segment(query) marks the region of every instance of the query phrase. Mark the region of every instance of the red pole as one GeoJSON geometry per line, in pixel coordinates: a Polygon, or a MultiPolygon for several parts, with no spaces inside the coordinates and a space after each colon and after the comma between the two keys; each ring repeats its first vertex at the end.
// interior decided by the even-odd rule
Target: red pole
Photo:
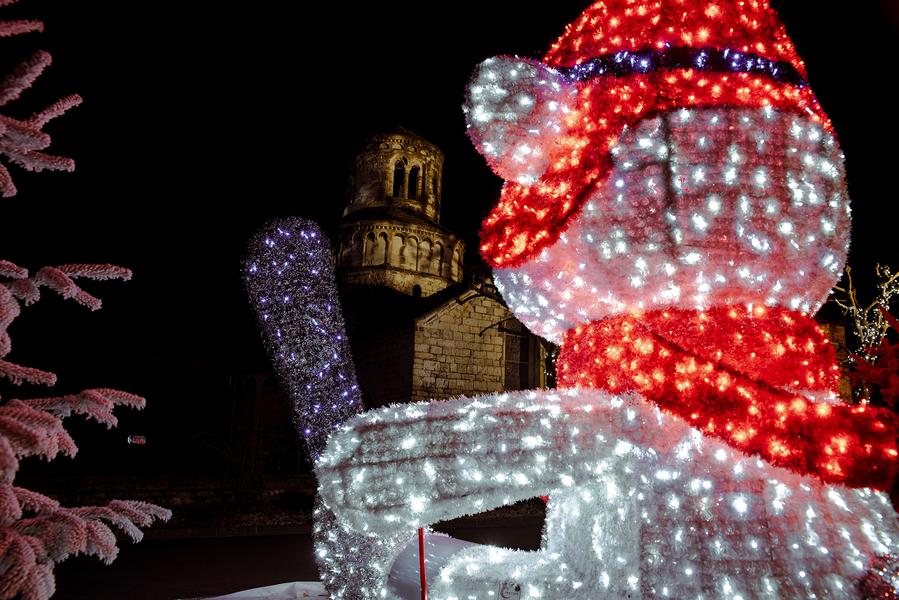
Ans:
{"type": "Polygon", "coordinates": [[[419,551],[420,561],[421,596],[421,600],[427,600],[427,581],[425,567],[425,556],[424,533],[423,527],[418,530],[419,551]]]}

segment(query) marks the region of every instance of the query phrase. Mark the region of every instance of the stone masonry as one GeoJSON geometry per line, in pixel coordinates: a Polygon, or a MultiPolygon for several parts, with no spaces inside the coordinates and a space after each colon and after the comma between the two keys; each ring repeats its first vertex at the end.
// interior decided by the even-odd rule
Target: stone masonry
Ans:
{"type": "Polygon", "coordinates": [[[344,211],[335,245],[337,274],[346,312],[348,332],[360,387],[368,408],[393,403],[435,399],[546,385],[546,347],[514,320],[486,273],[464,267],[465,242],[440,224],[443,154],[437,146],[404,129],[368,138],[356,154],[349,179],[344,211]]]}
{"type": "Polygon", "coordinates": [[[388,287],[409,295],[426,297],[462,280],[465,243],[439,224],[443,154],[435,145],[407,131],[372,136],[356,156],[349,182],[343,218],[336,242],[337,265],[343,285],[388,287]]]}
{"type": "Polygon", "coordinates": [[[468,395],[502,390],[504,385],[504,337],[496,325],[512,316],[507,308],[492,298],[478,294],[472,290],[432,312],[416,319],[414,355],[412,369],[412,400],[442,399],[461,394],[468,395]]]}

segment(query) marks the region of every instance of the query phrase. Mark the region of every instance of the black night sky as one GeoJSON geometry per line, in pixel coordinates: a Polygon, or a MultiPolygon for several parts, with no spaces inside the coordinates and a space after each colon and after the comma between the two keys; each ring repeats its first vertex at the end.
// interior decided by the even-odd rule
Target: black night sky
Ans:
{"type": "MultiPolygon", "coordinates": [[[[51,51],[56,62],[8,112],[23,116],[60,96],[78,91],[86,103],[50,126],[53,152],[76,158],[76,174],[31,174],[12,168],[20,195],[1,201],[0,256],[28,268],[71,262],[114,262],[134,269],[133,282],[88,284],[106,303],[96,315],[48,297],[12,326],[13,361],[58,371],[60,392],[87,387],[116,387],[148,395],[148,411],[125,417],[120,432],[89,441],[75,434],[87,456],[114,453],[130,430],[173,440],[228,419],[224,385],[193,380],[185,373],[199,364],[221,381],[229,374],[268,368],[240,282],[240,259],[246,239],[268,218],[293,214],[311,216],[333,230],[344,198],[346,168],[356,145],[369,134],[403,126],[438,144],[446,153],[442,221],[469,241],[468,263],[476,260],[476,229],[497,196],[500,184],[465,137],[461,107],[464,84],[476,62],[500,53],[538,57],[587,4],[586,0],[527,3],[504,0],[407,3],[289,3],[264,0],[241,4],[201,1],[114,2],[58,0],[27,0],[3,10],[4,16],[43,18],[47,31],[2,41],[0,65],[7,71],[37,47],[51,51]]],[[[856,222],[850,259],[861,279],[871,276],[875,260],[899,267],[896,221],[889,216],[895,193],[899,124],[892,92],[899,55],[899,9],[892,0],[844,2],[773,0],[807,64],[811,83],[832,119],[846,156],[856,222]]]]}

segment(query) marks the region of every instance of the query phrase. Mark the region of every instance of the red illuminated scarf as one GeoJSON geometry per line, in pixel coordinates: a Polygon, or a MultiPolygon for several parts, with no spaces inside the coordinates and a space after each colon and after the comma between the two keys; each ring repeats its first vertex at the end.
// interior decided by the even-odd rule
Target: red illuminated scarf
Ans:
{"type": "Polygon", "coordinates": [[[804,474],[815,475],[824,481],[856,487],[888,488],[896,466],[896,419],[891,411],[869,405],[834,404],[812,399],[836,391],[839,375],[834,349],[816,323],[807,315],[779,308],[716,307],[705,311],[672,309],[610,318],[572,329],[566,334],[557,364],[559,385],[595,387],[615,393],[634,391],[708,435],[716,436],[742,452],[760,456],[772,464],[804,474]]]}

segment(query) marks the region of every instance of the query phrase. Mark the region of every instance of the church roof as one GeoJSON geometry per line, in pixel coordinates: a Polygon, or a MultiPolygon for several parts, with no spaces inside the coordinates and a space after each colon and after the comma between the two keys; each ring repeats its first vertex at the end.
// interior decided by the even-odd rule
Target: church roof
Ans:
{"type": "MultiPolygon", "coordinates": [[[[403,322],[413,321],[417,318],[435,312],[448,303],[454,302],[469,291],[476,292],[481,291],[469,280],[452,285],[429,296],[417,298],[387,287],[375,286],[363,286],[355,287],[344,292],[344,299],[348,310],[363,318],[361,322],[367,322],[375,328],[388,327],[403,322]]],[[[488,295],[502,305],[502,299],[496,294],[488,295]]]]}
{"type": "Polygon", "coordinates": [[[403,135],[414,138],[421,141],[426,142],[429,144],[434,145],[433,143],[416,133],[402,126],[397,126],[392,133],[397,134],[403,135]]]}
{"type": "Polygon", "coordinates": [[[436,230],[445,235],[452,235],[450,231],[435,221],[425,216],[424,214],[415,212],[398,207],[379,207],[375,206],[358,209],[346,215],[342,221],[344,225],[360,221],[379,221],[395,222],[404,224],[424,226],[436,230]]]}

